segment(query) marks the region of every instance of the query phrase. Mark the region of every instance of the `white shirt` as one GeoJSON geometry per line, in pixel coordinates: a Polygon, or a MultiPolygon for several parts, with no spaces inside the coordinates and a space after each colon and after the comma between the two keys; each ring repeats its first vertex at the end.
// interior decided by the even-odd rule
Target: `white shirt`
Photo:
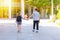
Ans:
{"type": "Polygon", "coordinates": [[[39,12],[35,11],[33,13],[33,19],[34,21],[38,21],[40,19],[39,16],[39,12]]]}

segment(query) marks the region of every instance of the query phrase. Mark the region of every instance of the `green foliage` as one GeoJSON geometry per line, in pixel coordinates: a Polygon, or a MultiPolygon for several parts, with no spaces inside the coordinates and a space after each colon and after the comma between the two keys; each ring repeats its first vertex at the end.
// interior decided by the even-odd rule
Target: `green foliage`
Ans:
{"type": "MultiPolygon", "coordinates": [[[[26,0],[25,3],[31,6],[37,6],[35,7],[46,6],[51,6],[51,0],[26,0]]],[[[53,4],[55,5],[60,4],[60,0],[53,0],[53,4]]]]}
{"type": "Polygon", "coordinates": [[[48,6],[52,3],[48,0],[26,0],[26,3],[31,6],[35,6],[38,7],[43,6],[47,6],[48,4],[48,6]]]}
{"type": "Polygon", "coordinates": [[[60,19],[60,10],[59,8],[57,15],[57,19],[60,19]]]}
{"type": "MultiPolygon", "coordinates": [[[[42,7],[47,7],[51,8],[51,0],[27,0],[24,2],[30,6],[34,7],[35,6],[39,8],[41,7],[44,8],[42,7]]],[[[60,4],[60,0],[53,0],[53,5],[56,6],[59,4],[60,4]]],[[[60,19],[60,10],[59,8],[57,15],[57,19],[60,19]]],[[[55,9],[53,10],[55,11],[55,9]]],[[[49,11],[48,13],[50,13],[49,11]]],[[[55,13],[57,12],[53,12],[55,13]]],[[[50,10],[51,12],[51,9],[50,10]]]]}
{"type": "Polygon", "coordinates": [[[60,0],[52,0],[54,1],[54,5],[56,5],[60,4],[60,0]]]}

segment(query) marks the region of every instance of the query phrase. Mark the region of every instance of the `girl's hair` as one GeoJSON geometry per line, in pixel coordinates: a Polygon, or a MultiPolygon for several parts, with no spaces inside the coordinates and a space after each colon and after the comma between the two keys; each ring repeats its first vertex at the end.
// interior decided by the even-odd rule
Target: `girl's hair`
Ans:
{"type": "Polygon", "coordinates": [[[16,12],[19,14],[17,15],[20,15],[20,11],[16,12]]]}
{"type": "Polygon", "coordinates": [[[20,13],[17,14],[20,15],[20,13]]]}

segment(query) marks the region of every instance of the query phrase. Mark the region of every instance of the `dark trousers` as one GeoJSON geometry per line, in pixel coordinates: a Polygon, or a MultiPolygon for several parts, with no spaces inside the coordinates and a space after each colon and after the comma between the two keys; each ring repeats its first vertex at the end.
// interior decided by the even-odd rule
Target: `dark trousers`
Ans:
{"type": "Polygon", "coordinates": [[[33,29],[37,28],[35,29],[38,30],[39,30],[39,21],[33,21],[33,29]]]}

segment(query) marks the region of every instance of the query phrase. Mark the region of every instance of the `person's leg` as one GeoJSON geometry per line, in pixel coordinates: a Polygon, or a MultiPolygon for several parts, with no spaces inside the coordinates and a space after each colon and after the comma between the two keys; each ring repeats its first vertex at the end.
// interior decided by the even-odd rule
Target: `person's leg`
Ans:
{"type": "Polygon", "coordinates": [[[33,33],[35,30],[35,21],[33,21],[33,33]]]}
{"type": "Polygon", "coordinates": [[[18,32],[22,31],[21,30],[21,22],[18,22],[17,28],[18,26],[18,32]]]}
{"type": "Polygon", "coordinates": [[[36,32],[38,32],[39,28],[39,21],[36,21],[36,32]]]}
{"type": "Polygon", "coordinates": [[[21,25],[18,25],[18,32],[22,31],[21,30],[21,25]]]}
{"type": "Polygon", "coordinates": [[[39,21],[37,21],[37,29],[35,30],[39,30],[39,21]]]}

